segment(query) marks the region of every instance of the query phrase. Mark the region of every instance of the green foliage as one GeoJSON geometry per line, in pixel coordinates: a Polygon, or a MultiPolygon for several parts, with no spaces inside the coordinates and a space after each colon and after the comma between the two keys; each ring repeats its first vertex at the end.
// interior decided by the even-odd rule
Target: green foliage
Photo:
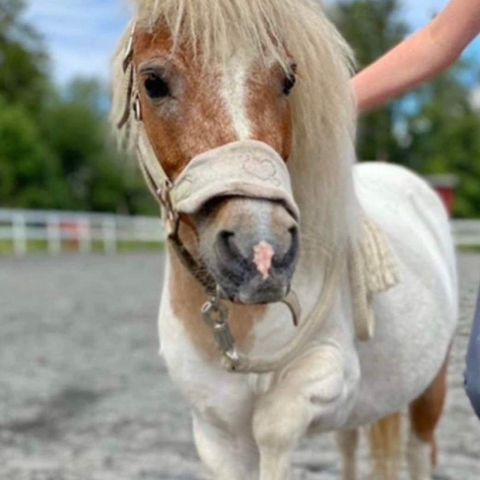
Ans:
{"type": "Polygon", "coordinates": [[[46,208],[53,204],[60,205],[65,189],[60,181],[60,170],[56,157],[45,143],[35,123],[25,109],[20,106],[6,108],[6,103],[1,99],[0,104],[0,174],[0,204],[14,206],[21,205],[28,208],[46,208]]]}
{"type": "MultiPolygon", "coordinates": [[[[405,100],[391,103],[383,108],[360,119],[357,145],[358,157],[364,160],[385,160],[401,163],[424,174],[452,173],[458,175],[459,181],[455,211],[456,215],[467,217],[480,216],[480,115],[472,109],[469,90],[462,81],[465,71],[471,71],[474,67],[464,62],[439,79],[411,95],[405,100]]],[[[333,12],[334,21],[355,51],[360,70],[376,60],[404,38],[408,32],[406,26],[400,18],[400,0],[340,0],[333,12]]]]}
{"type": "Polygon", "coordinates": [[[428,85],[415,95],[419,108],[406,118],[409,141],[405,153],[409,166],[420,172],[429,174],[446,173],[455,173],[459,180],[459,189],[455,209],[455,215],[465,217],[474,217],[479,215],[480,203],[480,116],[472,107],[469,97],[469,90],[458,81],[458,69],[428,85]]]}
{"type": "MultiPolygon", "coordinates": [[[[0,0],[0,206],[93,210],[129,213],[157,213],[156,208],[133,161],[119,154],[109,141],[106,115],[109,100],[100,83],[92,80],[78,79],[60,91],[53,87],[48,73],[49,61],[40,36],[21,19],[25,0],[0,0]]],[[[459,216],[479,216],[480,209],[480,115],[471,108],[468,90],[461,81],[463,70],[457,69],[411,96],[408,102],[411,108],[402,108],[402,102],[393,103],[380,110],[361,119],[358,140],[358,154],[361,159],[379,159],[400,162],[423,173],[457,173],[460,179],[456,212],[459,216]]],[[[355,50],[360,69],[377,59],[406,36],[408,29],[399,16],[401,0],[338,0],[332,15],[341,31],[355,50]]],[[[471,71],[470,64],[460,67],[471,71]]]]}
{"type": "Polygon", "coordinates": [[[48,58],[39,35],[20,19],[26,4],[23,0],[0,0],[0,206],[39,208],[72,209],[129,213],[157,213],[157,208],[149,195],[142,179],[133,162],[118,153],[108,140],[106,113],[108,109],[108,97],[96,80],[75,79],[65,90],[58,92],[52,87],[48,73],[48,58]]]}
{"type": "MultiPolygon", "coordinates": [[[[358,68],[362,69],[376,60],[403,39],[408,31],[406,24],[399,18],[400,0],[340,0],[334,12],[334,18],[340,30],[354,50],[356,56],[358,68]]],[[[391,104],[380,110],[362,117],[359,122],[358,149],[359,158],[370,159],[394,160],[398,158],[398,144],[393,135],[393,125],[397,116],[395,105],[391,104]]]]}
{"type": "Polygon", "coordinates": [[[33,29],[21,21],[20,17],[25,7],[25,2],[21,0],[0,0],[0,93],[11,103],[20,103],[34,113],[38,110],[38,105],[45,101],[50,89],[50,83],[46,74],[48,66],[48,58],[43,49],[41,38],[33,29]]]}
{"type": "Polygon", "coordinates": [[[133,212],[154,212],[154,202],[149,200],[144,183],[131,159],[127,159],[118,153],[112,143],[108,141],[109,131],[102,105],[105,97],[99,83],[95,81],[76,79],[68,87],[63,97],[49,105],[41,127],[44,137],[48,138],[49,144],[57,156],[64,181],[69,193],[64,199],[63,208],[72,209],[126,213],[133,212]]]}

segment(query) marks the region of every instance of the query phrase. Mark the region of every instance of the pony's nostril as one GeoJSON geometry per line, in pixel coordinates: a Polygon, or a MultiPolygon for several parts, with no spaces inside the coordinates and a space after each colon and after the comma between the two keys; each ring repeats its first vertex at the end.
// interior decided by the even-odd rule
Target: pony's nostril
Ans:
{"type": "Polygon", "coordinates": [[[219,250],[220,254],[224,259],[228,261],[238,259],[242,257],[241,253],[239,249],[235,243],[235,233],[227,230],[223,230],[217,234],[217,243],[219,250]]]}
{"type": "Polygon", "coordinates": [[[229,241],[229,239],[235,235],[234,232],[226,230],[223,230],[218,233],[218,237],[223,241],[229,241]]]}
{"type": "Polygon", "coordinates": [[[291,268],[295,261],[297,254],[299,246],[299,232],[297,226],[293,226],[288,229],[290,236],[290,242],[288,248],[284,254],[280,256],[276,254],[273,258],[273,265],[277,268],[282,269],[286,269],[291,268]]]}
{"type": "Polygon", "coordinates": [[[290,227],[288,231],[289,231],[291,238],[292,244],[298,241],[298,228],[297,226],[293,226],[291,227],[290,227]]]}

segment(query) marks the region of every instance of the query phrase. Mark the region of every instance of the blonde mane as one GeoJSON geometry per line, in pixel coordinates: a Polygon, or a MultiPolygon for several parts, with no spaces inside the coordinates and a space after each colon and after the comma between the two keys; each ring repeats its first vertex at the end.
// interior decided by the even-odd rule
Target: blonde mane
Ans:
{"type": "MultiPolygon", "coordinates": [[[[319,255],[332,252],[343,246],[352,233],[352,221],[356,214],[351,175],[353,156],[354,122],[354,104],[349,85],[350,71],[352,60],[350,49],[324,14],[318,2],[311,0],[136,0],[136,26],[153,31],[160,24],[167,25],[172,33],[174,44],[189,42],[195,52],[199,46],[206,64],[212,61],[221,62],[238,49],[244,49],[257,54],[259,58],[274,58],[287,70],[293,58],[298,67],[298,81],[291,98],[294,120],[294,151],[289,163],[295,195],[302,213],[303,247],[304,251],[302,264],[307,271],[314,266],[318,276],[319,255]]],[[[115,62],[113,98],[113,119],[118,120],[125,108],[126,79],[121,68],[122,56],[128,36],[122,40],[115,62]]],[[[135,131],[131,120],[123,127],[123,138],[135,131]]]]}

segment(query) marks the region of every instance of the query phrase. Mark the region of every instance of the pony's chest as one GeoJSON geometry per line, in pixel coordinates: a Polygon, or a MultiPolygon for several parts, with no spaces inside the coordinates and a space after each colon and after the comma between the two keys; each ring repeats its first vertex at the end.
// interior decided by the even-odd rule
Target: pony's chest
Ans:
{"type": "Polygon", "coordinates": [[[198,351],[178,320],[169,315],[160,315],[159,321],[160,347],[161,355],[165,361],[171,378],[191,405],[196,413],[208,418],[212,422],[223,428],[228,425],[232,428],[243,428],[250,424],[248,420],[253,409],[254,399],[254,391],[248,377],[224,371],[219,362],[207,358],[198,351]]]}

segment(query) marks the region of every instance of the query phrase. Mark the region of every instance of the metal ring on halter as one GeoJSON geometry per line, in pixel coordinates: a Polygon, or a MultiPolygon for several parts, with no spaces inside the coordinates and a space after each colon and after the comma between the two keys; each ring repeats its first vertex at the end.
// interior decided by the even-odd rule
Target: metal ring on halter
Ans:
{"type": "Polygon", "coordinates": [[[228,323],[228,308],[222,302],[222,293],[221,288],[217,284],[216,294],[208,301],[204,304],[201,310],[202,317],[207,326],[211,329],[218,348],[224,357],[228,364],[229,369],[234,370],[240,359],[240,357],[235,346],[235,341],[228,323]]]}

